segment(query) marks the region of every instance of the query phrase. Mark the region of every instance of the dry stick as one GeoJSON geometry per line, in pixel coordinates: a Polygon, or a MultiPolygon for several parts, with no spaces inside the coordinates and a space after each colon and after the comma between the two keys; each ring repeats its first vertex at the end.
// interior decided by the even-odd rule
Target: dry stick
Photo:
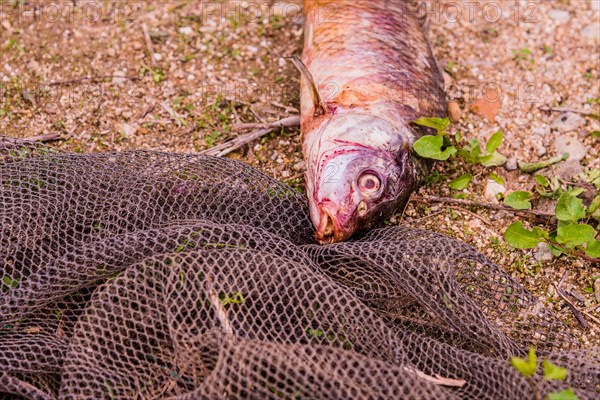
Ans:
{"type": "Polygon", "coordinates": [[[212,286],[212,280],[210,276],[211,275],[207,275],[208,290],[208,294],[209,300],[214,309],[216,315],[221,325],[221,327],[224,333],[229,335],[233,335],[234,331],[230,321],[229,321],[227,313],[224,307],[219,298],[215,292],[212,286]]]}
{"type": "Polygon", "coordinates": [[[452,387],[462,387],[466,384],[465,380],[450,378],[446,378],[441,376],[437,374],[433,376],[428,375],[418,369],[414,369],[409,367],[402,368],[408,372],[415,373],[416,376],[436,385],[452,387]]]}
{"type": "Polygon", "coordinates": [[[568,108],[560,107],[552,107],[544,106],[539,108],[541,111],[556,112],[570,112],[580,114],[586,116],[590,116],[595,115],[595,113],[586,111],[568,108]]]}
{"type": "Polygon", "coordinates": [[[160,104],[161,106],[177,123],[178,127],[182,127],[182,122],[183,117],[172,109],[166,102],[161,102],[160,104]]]}
{"type": "Polygon", "coordinates": [[[585,329],[589,326],[579,311],[572,302],[568,299],[567,295],[562,287],[566,278],[568,274],[568,271],[565,271],[561,280],[556,288],[558,293],[561,297],[569,306],[573,314],[581,326],[585,329]]]}
{"type": "Polygon", "coordinates": [[[133,77],[114,75],[101,75],[103,76],[98,76],[84,77],[70,80],[50,82],[46,85],[51,86],[66,85],[70,84],[79,83],[87,80],[91,81],[95,81],[113,78],[117,78],[134,81],[142,79],[138,77],[133,77]]]}
{"type": "Polygon", "coordinates": [[[236,124],[232,125],[232,129],[238,130],[249,129],[257,129],[278,128],[283,126],[287,127],[298,126],[300,123],[300,117],[297,115],[293,115],[288,118],[273,122],[267,123],[244,123],[236,124]]]}
{"type": "Polygon", "coordinates": [[[292,116],[273,123],[267,125],[269,126],[240,136],[230,141],[221,144],[209,149],[200,152],[199,154],[212,155],[220,157],[230,153],[249,143],[262,137],[270,133],[277,128],[298,126],[299,122],[299,116],[292,116]]]}
{"type": "Polygon", "coordinates": [[[146,44],[151,60],[151,63],[153,67],[155,66],[154,51],[153,43],[151,38],[146,24],[141,25],[146,44]]]}
{"type": "Polygon", "coordinates": [[[57,140],[61,138],[61,134],[59,133],[48,133],[50,134],[46,134],[28,137],[22,138],[12,138],[8,137],[2,138],[2,140],[6,140],[9,142],[13,142],[26,141],[33,142],[37,141],[42,142],[57,140]]]}
{"type": "Polygon", "coordinates": [[[534,210],[518,210],[510,207],[497,204],[460,199],[457,199],[445,197],[441,197],[426,195],[418,196],[414,195],[409,199],[426,203],[433,202],[437,202],[460,205],[464,206],[485,208],[506,211],[516,213],[522,213],[529,214],[541,217],[549,217],[547,218],[555,217],[554,213],[534,210]]]}

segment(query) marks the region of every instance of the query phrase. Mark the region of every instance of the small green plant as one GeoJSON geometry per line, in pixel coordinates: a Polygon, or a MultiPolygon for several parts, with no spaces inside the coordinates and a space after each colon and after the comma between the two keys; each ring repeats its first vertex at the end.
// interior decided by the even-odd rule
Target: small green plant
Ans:
{"type": "MultiPolygon", "coordinates": [[[[537,372],[538,368],[537,358],[534,346],[531,346],[529,351],[528,358],[524,359],[516,356],[511,357],[510,362],[513,367],[528,381],[534,395],[535,400],[540,400],[540,395],[534,382],[533,379],[537,372]]],[[[545,381],[561,381],[565,380],[568,374],[568,370],[554,364],[548,360],[544,360],[541,362],[545,381]]],[[[571,388],[558,392],[547,393],[546,400],[579,400],[571,388]]]]}
{"type": "Polygon", "coordinates": [[[244,302],[244,297],[242,293],[238,292],[234,292],[229,294],[222,293],[219,295],[219,299],[224,307],[230,304],[243,304],[244,302]]]}
{"type": "Polygon", "coordinates": [[[9,291],[14,288],[18,287],[19,283],[19,279],[13,278],[7,275],[4,275],[1,282],[0,283],[1,290],[5,293],[9,291]]]}
{"type": "MultiPolygon", "coordinates": [[[[434,129],[438,135],[426,135],[417,140],[414,144],[413,149],[420,157],[443,161],[461,161],[469,166],[469,172],[463,174],[449,182],[449,187],[454,190],[462,191],[469,186],[474,177],[474,173],[470,167],[477,165],[488,167],[500,166],[506,162],[506,158],[496,150],[502,144],[503,136],[501,131],[496,132],[488,141],[482,150],[479,140],[475,139],[466,140],[460,132],[451,137],[446,131],[450,124],[449,119],[431,118],[421,118],[412,122],[417,125],[434,129]]],[[[427,185],[441,180],[439,173],[435,172],[426,179],[427,185]]],[[[490,173],[489,177],[499,183],[504,184],[503,178],[496,174],[490,173]]],[[[464,193],[452,195],[454,197],[465,197],[464,193]]]]}
{"type": "MultiPolygon", "coordinates": [[[[513,247],[521,249],[528,249],[536,247],[540,243],[544,242],[549,244],[553,254],[557,256],[563,253],[590,259],[592,261],[600,261],[600,242],[596,238],[598,233],[595,227],[587,223],[594,219],[600,222],[600,196],[596,196],[589,207],[585,207],[581,199],[576,196],[583,192],[578,189],[574,191],[562,191],[555,208],[555,215],[558,221],[556,230],[548,231],[536,226],[530,230],[524,227],[521,221],[515,222],[509,226],[504,235],[506,242],[513,247]]],[[[522,205],[504,200],[506,204],[511,206],[522,205]]]]}
{"type": "Polygon", "coordinates": [[[454,137],[449,136],[446,130],[450,124],[449,119],[431,118],[421,118],[412,122],[420,126],[431,128],[436,130],[437,136],[427,135],[422,137],[415,142],[413,147],[416,153],[421,157],[444,161],[454,156],[459,158],[468,164],[480,164],[487,167],[500,166],[506,162],[506,158],[497,151],[503,140],[503,135],[501,131],[496,132],[488,141],[485,145],[485,149],[481,149],[479,140],[475,139],[469,139],[466,144],[462,144],[463,138],[459,131],[454,137]]]}
{"type": "MultiPolygon", "coordinates": [[[[576,184],[562,181],[556,177],[549,179],[542,175],[534,175],[537,183],[536,192],[516,191],[508,194],[504,199],[505,205],[516,210],[529,210],[533,208],[532,202],[536,196],[557,200],[555,215],[558,221],[556,229],[550,230],[534,227],[529,231],[520,220],[509,226],[504,235],[505,241],[514,248],[523,249],[535,248],[541,242],[548,243],[555,257],[564,254],[581,257],[594,262],[600,261],[600,242],[596,238],[598,234],[597,227],[600,220],[600,196],[596,194],[600,189],[600,169],[594,169],[582,178],[583,182],[576,184]],[[579,196],[590,190],[595,197],[589,206],[585,206],[579,196]]],[[[437,135],[425,135],[414,143],[413,149],[421,157],[444,161],[461,161],[469,167],[469,171],[451,180],[448,184],[451,189],[459,191],[466,189],[474,178],[473,166],[493,167],[503,165],[507,158],[498,152],[503,140],[503,133],[499,131],[492,135],[483,148],[477,139],[465,139],[459,131],[453,137],[446,132],[451,123],[448,119],[434,118],[419,118],[413,124],[435,130],[437,135]]],[[[519,167],[523,172],[532,173],[567,159],[568,153],[545,161],[528,164],[519,162],[519,167]]],[[[488,178],[502,185],[506,184],[504,178],[490,171],[488,178]]],[[[427,184],[439,182],[442,176],[436,172],[426,179],[427,184]]],[[[452,194],[455,198],[466,197],[465,193],[452,194]]]]}

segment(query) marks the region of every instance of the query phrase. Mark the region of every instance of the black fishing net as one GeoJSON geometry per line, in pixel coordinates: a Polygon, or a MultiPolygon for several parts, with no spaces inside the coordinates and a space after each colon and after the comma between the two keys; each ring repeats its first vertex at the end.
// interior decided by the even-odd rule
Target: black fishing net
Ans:
{"type": "Polygon", "coordinates": [[[466,244],[435,233],[402,226],[375,230],[344,243],[323,246],[315,245],[304,196],[239,162],[226,159],[142,151],[104,154],[70,154],[39,145],[5,139],[0,142],[0,391],[8,398],[49,399],[459,399],[543,399],[548,393],[572,387],[581,400],[597,398],[600,379],[600,352],[582,349],[567,327],[510,276],[466,244]],[[568,369],[567,380],[547,383],[539,373],[530,383],[507,362],[512,354],[524,356],[533,343],[539,356],[568,369]]]}

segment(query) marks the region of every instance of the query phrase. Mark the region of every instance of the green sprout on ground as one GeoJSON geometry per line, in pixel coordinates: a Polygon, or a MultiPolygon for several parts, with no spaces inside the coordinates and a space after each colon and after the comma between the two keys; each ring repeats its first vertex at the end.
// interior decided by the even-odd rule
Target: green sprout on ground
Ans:
{"type": "MultiPolygon", "coordinates": [[[[501,131],[496,132],[485,144],[483,150],[478,139],[466,140],[461,133],[457,132],[453,137],[446,132],[450,124],[449,119],[431,118],[421,118],[413,121],[413,124],[423,127],[434,129],[437,134],[423,136],[415,142],[413,148],[419,156],[440,161],[457,160],[469,166],[480,165],[486,167],[492,167],[504,165],[507,161],[506,157],[497,151],[503,140],[503,135],[501,131]]],[[[470,171],[449,182],[449,187],[454,190],[464,190],[469,186],[474,177],[474,172],[470,171]]],[[[430,183],[440,181],[439,173],[435,172],[425,180],[430,183]]],[[[490,172],[489,177],[499,183],[504,184],[503,178],[496,174],[490,172]]],[[[461,193],[452,197],[464,197],[461,193]]]]}
{"type": "MultiPolygon", "coordinates": [[[[600,242],[597,238],[600,219],[600,169],[595,169],[581,176],[580,182],[576,183],[562,181],[558,178],[547,178],[542,175],[534,175],[538,186],[535,193],[527,191],[515,191],[506,195],[503,200],[505,209],[528,211],[533,209],[532,201],[545,197],[557,201],[554,214],[545,213],[548,217],[547,226],[552,216],[558,221],[555,229],[544,229],[536,225],[529,231],[520,220],[509,226],[504,235],[504,239],[510,246],[520,249],[533,249],[541,243],[547,243],[554,256],[566,255],[578,257],[593,262],[600,262],[600,242]],[[594,197],[587,207],[580,196],[594,197]]],[[[450,189],[460,191],[467,189],[474,177],[471,166],[495,167],[503,165],[507,158],[497,151],[503,140],[503,135],[500,130],[490,137],[483,149],[477,139],[465,139],[459,131],[453,137],[446,132],[451,122],[447,119],[433,118],[419,118],[413,124],[435,130],[437,135],[426,135],[417,140],[413,147],[415,152],[422,157],[442,161],[450,161],[455,160],[468,167],[469,171],[450,181],[448,185],[450,189]]],[[[533,174],[539,170],[567,159],[568,153],[545,161],[536,163],[518,163],[521,171],[533,174]]],[[[490,171],[486,177],[502,185],[505,185],[504,178],[490,171]]],[[[433,173],[425,182],[432,183],[440,180],[439,173],[433,173]]],[[[453,198],[465,198],[465,193],[453,194],[453,198]]]]}
{"type": "MultiPolygon", "coordinates": [[[[534,396],[534,400],[540,400],[540,395],[532,378],[537,374],[538,366],[537,357],[534,346],[531,346],[529,351],[528,358],[511,357],[510,362],[513,367],[528,381],[534,396]]],[[[568,374],[568,370],[554,364],[548,360],[542,360],[542,367],[545,381],[564,381],[568,374]]],[[[559,392],[548,393],[545,399],[550,400],[579,400],[574,391],[570,388],[559,392]]]]}
{"type": "MultiPolygon", "coordinates": [[[[590,261],[600,261],[600,241],[596,239],[598,235],[597,224],[600,220],[600,195],[596,196],[589,207],[584,206],[582,200],[576,196],[582,192],[578,190],[570,192],[566,191],[561,193],[555,208],[555,215],[558,221],[556,229],[548,231],[537,226],[530,230],[524,227],[523,222],[519,221],[510,225],[503,236],[506,242],[513,247],[521,249],[529,249],[534,248],[540,243],[547,243],[555,257],[564,254],[581,257],[590,261]],[[596,223],[596,228],[590,224],[593,219],[596,223]]],[[[505,204],[512,206],[522,206],[522,209],[531,209],[531,203],[526,208],[523,202],[517,204],[513,201],[507,202],[505,198],[505,204]]],[[[531,196],[530,192],[522,192],[524,196],[531,196]]]]}

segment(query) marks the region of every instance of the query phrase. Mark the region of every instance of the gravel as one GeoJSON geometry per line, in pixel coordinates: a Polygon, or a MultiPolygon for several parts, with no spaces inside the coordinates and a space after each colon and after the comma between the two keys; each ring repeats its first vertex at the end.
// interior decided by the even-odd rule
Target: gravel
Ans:
{"type": "Polygon", "coordinates": [[[556,138],[554,145],[558,154],[569,153],[569,159],[579,161],[583,160],[587,154],[587,146],[580,141],[579,141],[578,137],[572,134],[566,135],[561,135],[556,138]]]}
{"type": "MultiPolygon", "coordinates": [[[[234,123],[276,121],[297,112],[299,105],[299,77],[293,66],[279,58],[302,53],[302,19],[282,15],[280,6],[257,22],[204,16],[201,1],[141,1],[132,22],[107,19],[93,24],[75,13],[71,21],[59,22],[10,17],[0,24],[2,103],[0,107],[0,131],[15,137],[60,132],[64,139],[53,145],[73,151],[118,151],[137,148],[193,153],[241,134],[230,128],[234,123]],[[49,83],[113,74],[112,78],[50,86],[45,98],[41,90],[49,83]],[[147,25],[154,50],[149,51],[140,25],[147,25]],[[166,103],[175,113],[168,112],[160,103],[166,103]]],[[[572,158],[538,173],[571,179],[583,172],[600,167],[600,143],[589,134],[600,129],[600,122],[576,113],[562,113],[542,111],[541,107],[561,107],[600,114],[600,50],[596,32],[600,22],[599,1],[520,2],[520,12],[515,16],[514,2],[476,1],[473,18],[469,18],[469,8],[463,7],[463,17],[454,22],[438,12],[457,3],[453,0],[441,0],[436,10],[430,4],[431,41],[440,66],[446,70],[447,91],[453,103],[451,135],[459,131],[467,138],[484,142],[500,129],[505,139],[498,150],[509,159],[503,168],[484,169],[479,166],[444,163],[434,167],[442,178],[420,189],[418,193],[439,196],[463,195],[470,199],[494,201],[499,192],[535,189],[534,176],[519,172],[516,161],[538,162],[545,148],[543,159],[567,149],[572,158]],[[472,104],[481,99],[490,87],[498,88],[503,100],[494,123],[469,111],[472,104]],[[449,189],[447,182],[468,171],[476,177],[467,190],[458,194],[449,189]],[[483,13],[485,6],[501,6],[502,18],[494,22],[483,13]],[[502,177],[506,185],[489,184],[489,171],[502,177]],[[533,9],[525,10],[524,3],[535,5],[533,9]]],[[[508,226],[515,221],[530,221],[521,215],[509,212],[416,203],[412,201],[393,221],[449,234],[471,244],[500,265],[555,310],[564,313],[564,320],[588,343],[600,345],[600,329],[594,326],[588,331],[581,331],[557,294],[547,291],[561,279],[561,270],[569,270],[568,283],[585,295],[587,308],[599,303],[590,289],[592,277],[600,275],[599,266],[560,256],[540,267],[534,250],[518,250],[508,247],[501,237],[508,226]]],[[[299,130],[292,129],[269,136],[231,155],[303,191],[303,168],[299,130]]],[[[555,200],[535,197],[534,206],[553,211],[555,200]]],[[[228,0],[229,9],[239,9],[239,0],[228,0]]]]}

